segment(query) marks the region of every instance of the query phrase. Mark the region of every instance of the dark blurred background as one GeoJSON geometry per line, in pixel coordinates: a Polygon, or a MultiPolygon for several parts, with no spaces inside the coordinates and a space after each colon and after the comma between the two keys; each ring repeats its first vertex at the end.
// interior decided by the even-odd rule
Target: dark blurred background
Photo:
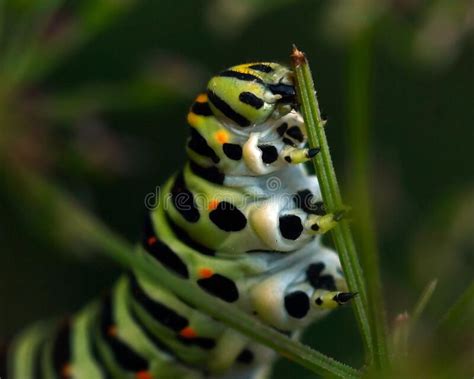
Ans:
{"type": "MultiPolygon", "coordinates": [[[[144,197],[183,164],[185,157],[183,148],[187,134],[185,118],[190,103],[212,73],[245,61],[268,60],[288,63],[293,42],[308,54],[316,82],[321,106],[328,119],[327,132],[336,169],[348,198],[351,190],[350,104],[359,89],[368,100],[369,137],[366,142],[371,158],[371,196],[375,213],[384,288],[390,324],[398,314],[412,308],[424,286],[437,277],[439,286],[424,316],[423,325],[433,324],[472,280],[474,269],[474,175],[473,166],[474,74],[474,2],[459,0],[270,1],[256,0],[177,1],[99,0],[59,1],[0,0],[0,338],[7,338],[32,321],[77,310],[92,297],[110,285],[122,269],[93,249],[83,247],[72,229],[64,234],[57,213],[51,215],[52,200],[37,182],[28,180],[28,175],[52,183],[129,241],[135,241],[140,234],[144,197]],[[369,74],[361,88],[349,88],[354,54],[367,56],[364,68],[369,74]],[[362,35],[367,44],[356,45],[362,35]]],[[[351,309],[340,310],[310,328],[303,340],[323,352],[355,365],[361,365],[362,348],[351,309]]],[[[311,377],[308,372],[282,360],[274,377],[311,377]]],[[[468,342],[462,350],[466,357],[473,352],[473,334],[468,332],[468,342]]],[[[68,211],[59,214],[67,225],[68,211]]]]}

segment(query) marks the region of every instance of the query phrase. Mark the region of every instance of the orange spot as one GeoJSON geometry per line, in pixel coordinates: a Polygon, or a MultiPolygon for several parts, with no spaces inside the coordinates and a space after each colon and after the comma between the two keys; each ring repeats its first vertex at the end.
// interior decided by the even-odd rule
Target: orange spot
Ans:
{"type": "Polygon", "coordinates": [[[153,379],[153,378],[152,374],[148,371],[140,371],[135,373],[135,377],[138,379],[153,379]]]}
{"type": "Polygon", "coordinates": [[[65,363],[61,369],[61,377],[63,378],[67,378],[71,377],[72,373],[72,366],[68,363],[65,363]]]}
{"type": "Polygon", "coordinates": [[[215,133],[215,138],[219,143],[223,144],[228,142],[229,140],[229,134],[225,131],[222,130],[215,133]]]}
{"type": "Polygon", "coordinates": [[[114,337],[117,335],[118,331],[116,325],[112,325],[108,327],[107,333],[108,335],[114,337]]]}
{"type": "Polygon", "coordinates": [[[188,326],[188,327],[183,328],[179,333],[182,337],[192,339],[190,338],[194,338],[198,335],[197,334],[194,329],[188,326]]]}
{"type": "Polygon", "coordinates": [[[153,236],[152,236],[148,238],[147,241],[148,245],[152,245],[157,242],[157,238],[153,236]]]}
{"type": "Polygon", "coordinates": [[[195,101],[200,103],[204,103],[208,101],[208,98],[206,93],[203,93],[199,94],[195,101]]]}
{"type": "Polygon", "coordinates": [[[189,112],[187,116],[187,120],[190,125],[193,126],[198,126],[198,125],[200,118],[199,116],[192,112],[189,112]]]}
{"type": "Polygon", "coordinates": [[[218,207],[219,203],[220,202],[216,199],[212,199],[209,203],[208,206],[208,210],[210,211],[214,210],[218,207]]]}
{"type": "Polygon", "coordinates": [[[205,279],[211,277],[213,274],[213,270],[209,268],[201,268],[200,270],[199,268],[198,274],[200,278],[204,278],[205,279]]]}

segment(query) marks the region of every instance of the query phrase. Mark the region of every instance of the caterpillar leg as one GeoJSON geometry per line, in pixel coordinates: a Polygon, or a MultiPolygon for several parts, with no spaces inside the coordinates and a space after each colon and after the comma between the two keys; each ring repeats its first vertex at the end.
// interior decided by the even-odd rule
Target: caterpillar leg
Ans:
{"type": "Polygon", "coordinates": [[[312,305],[324,310],[330,310],[346,304],[357,295],[357,293],[351,292],[332,291],[322,290],[316,290],[313,295],[311,301],[312,305]]]}
{"type": "Polygon", "coordinates": [[[313,158],[319,153],[320,149],[318,148],[302,148],[286,147],[281,153],[285,161],[291,164],[299,164],[307,162],[313,158]]]}
{"type": "Polygon", "coordinates": [[[321,216],[319,215],[311,215],[307,217],[306,224],[306,230],[311,234],[324,234],[335,227],[342,218],[345,212],[341,210],[341,212],[332,213],[321,216]]]}
{"type": "Polygon", "coordinates": [[[266,322],[281,330],[288,331],[293,331],[305,326],[317,318],[325,315],[330,310],[348,302],[355,295],[347,293],[347,288],[338,257],[333,251],[321,246],[316,239],[301,251],[301,255],[297,261],[290,261],[290,257],[282,262],[278,262],[278,267],[271,268],[272,274],[263,279],[256,281],[254,287],[250,289],[252,303],[260,317],[266,322]]]}

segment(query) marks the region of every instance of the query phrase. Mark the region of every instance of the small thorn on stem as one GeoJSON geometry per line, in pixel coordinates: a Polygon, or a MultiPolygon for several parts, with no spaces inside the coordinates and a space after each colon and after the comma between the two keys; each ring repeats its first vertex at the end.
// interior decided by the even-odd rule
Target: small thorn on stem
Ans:
{"type": "Polygon", "coordinates": [[[291,57],[295,66],[300,66],[306,63],[306,57],[304,53],[297,48],[295,44],[293,44],[293,48],[292,50],[291,57]]]}

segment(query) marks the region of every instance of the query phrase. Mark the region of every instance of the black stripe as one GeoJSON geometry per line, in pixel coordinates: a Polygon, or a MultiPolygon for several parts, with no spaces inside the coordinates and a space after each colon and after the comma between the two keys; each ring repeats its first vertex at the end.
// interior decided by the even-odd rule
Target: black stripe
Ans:
{"type": "Polygon", "coordinates": [[[99,351],[98,346],[98,340],[97,335],[89,330],[87,338],[89,343],[90,353],[96,364],[99,367],[102,374],[102,379],[113,379],[112,375],[108,367],[105,363],[102,356],[99,351]]]}
{"type": "Polygon", "coordinates": [[[186,264],[170,247],[160,240],[157,237],[154,232],[150,213],[147,213],[144,228],[145,232],[142,243],[143,248],[154,258],[165,267],[184,278],[189,278],[189,273],[186,264]],[[152,242],[149,238],[153,238],[152,242]]]}
{"type": "Polygon", "coordinates": [[[242,127],[246,127],[250,126],[250,121],[243,116],[238,113],[228,104],[218,96],[212,91],[208,89],[208,96],[209,100],[213,103],[215,107],[221,111],[226,117],[235,122],[242,127]]]}
{"type": "Polygon", "coordinates": [[[129,280],[131,293],[134,299],[157,321],[166,327],[176,332],[178,332],[189,325],[189,321],[184,317],[180,315],[170,308],[163,304],[149,297],[141,287],[134,274],[129,274],[129,280]]]}
{"type": "Polygon", "coordinates": [[[181,242],[189,247],[194,250],[202,254],[209,256],[215,256],[215,250],[209,248],[201,244],[190,237],[188,233],[174,222],[171,218],[167,212],[165,212],[165,216],[168,224],[173,233],[181,242]]]}
{"type": "Polygon", "coordinates": [[[295,102],[296,95],[295,88],[293,85],[283,84],[284,83],[280,83],[276,84],[272,84],[268,85],[268,87],[272,93],[281,95],[283,97],[278,101],[281,103],[291,103],[295,102]]]}
{"type": "Polygon", "coordinates": [[[137,313],[132,305],[129,309],[129,313],[135,324],[143,333],[150,342],[159,350],[173,357],[173,358],[177,358],[172,350],[157,336],[148,329],[144,324],[137,313]]]}
{"type": "Polygon", "coordinates": [[[136,372],[148,370],[149,365],[148,361],[134,351],[128,346],[116,337],[109,334],[109,328],[115,325],[112,312],[113,306],[111,297],[107,296],[102,304],[101,321],[101,334],[105,341],[110,347],[116,361],[124,370],[136,372]]]}
{"type": "MultiPolygon", "coordinates": [[[[225,177],[225,174],[221,173],[218,168],[214,166],[208,167],[203,167],[199,165],[195,162],[191,160],[189,163],[190,168],[193,173],[199,177],[216,184],[223,185],[225,177]]],[[[225,146],[227,144],[224,144],[224,148],[225,146]]]]}
{"type": "Polygon", "coordinates": [[[239,100],[243,103],[247,104],[256,109],[260,109],[264,105],[264,101],[260,98],[250,92],[241,92],[239,95],[239,100]]]}
{"type": "Polygon", "coordinates": [[[258,71],[268,73],[273,71],[273,68],[265,64],[256,64],[249,66],[249,68],[258,71]]]}
{"type": "Polygon", "coordinates": [[[199,102],[195,102],[192,106],[191,111],[197,115],[204,116],[209,116],[213,115],[213,114],[208,102],[203,102],[205,103],[199,102]]]}
{"type": "Polygon", "coordinates": [[[214,150],[208,145],[207,141],[195,128],[191,128],[191,136],[188,142],[188,147],[192,150],[201,155],[211,158],[214,163],[219,163],[220,159],[216,154],[214,150]]]}
{"type": "Polygon", "coordinates": [[[254,75],[246,73],[243,73],[235,71],[230,70],[226,70],[222,72],[217,76],[223,77],[227,77],[236,78],[240,80],[247,81],[254,81],[263,85],[264,85],[264,83],[261,79],[254,75]]]}
{"type": "Polygon", "coordinates": [[[185,181],[183,172],[181,171],[176,177],[173,183],[173,185],[170,191],[173,204],[175,208],[187,222],[194,223],[198,221],[200,217],[199,209],[197,207],[194,200],[194,195],[188,188],[185,181]]]}
{"type": "Polygon", "coordinates": [[[53,365],[55,372],[61,377],[65,378],[61,373],[65,365],[66,365],[70,362],[71,354],[71,347],[70,324],[68,320],[64,320],[61,324],[56,334],[53,346],[53,365]]]}
{"type": "Polygon", "coordinates": [[[178,336],[178,340],[183,344],[189,346],[197,346],[201,348],[206,350],[210,350],[214,348],[216,345],[216,343],[214,339],[206,337],[199,337],[187,338],[180,336],[178,336]]]}

